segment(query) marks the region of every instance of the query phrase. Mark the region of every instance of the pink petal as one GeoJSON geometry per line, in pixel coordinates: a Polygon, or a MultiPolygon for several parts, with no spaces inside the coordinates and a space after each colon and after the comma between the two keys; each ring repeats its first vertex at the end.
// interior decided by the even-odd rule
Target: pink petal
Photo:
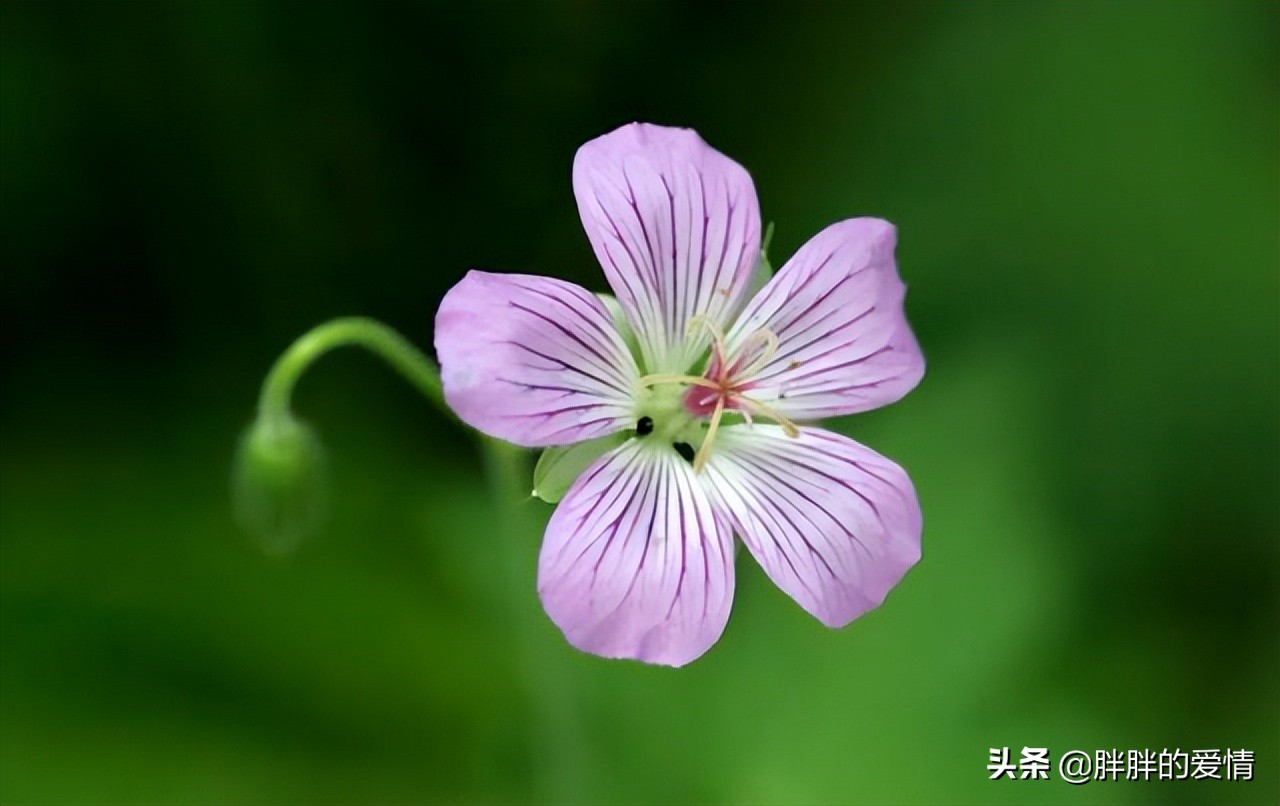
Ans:
{"type": "Polygon", "coordinates": [[[546,611],[572,645],[584,651],[610,658],[627,658],[679,667],[701,656],[718,640],[727,622],[734,588],[731,533],[726,523],[717,518],[691,467],[672,448],[635,439],[597,460],[575,483],[550,519],[540,554],[538,588],[546,611]]]}
{"type": "Polygon", "coordinates": [[[583,145],[576,154],[572,178],[583,224],[595,252],[637,336],[648,372],[687,372],[709,344],[709,333],[703,326],[688,334],[690,319],[701,314],[721,328],[727,325],[751,276],[760,246],[759,210],[752,179],[742,167],[708,146],[693,130],[630,123],[583,145]]]}
{"type": "Polygon", "coordinates": [[[445,295],[436,316],[435,342],[446,400],[462,420],[489,435],[528,447],[569,444],[633,426],[632,399],[639,373],[609,314],[597,296],[576,285],[551,278],[471,271],[445,295]]]}
{"type": "Polygon", "coordinates": [[[749,396],[796,420],[810,420],[855,413],[884,406],[902,397],[918,383],[924,373],[924,358],[903,313],[905,287],[899,278],[894,258],[895,232],[892,225],[880,219],[860,218],[835,223],[804,244],[747,306],[728,337],[729,351],[736,351],[756,329],[766,328],[778,337],[778,349],[769,360],[750,376],[749,396]]]}
{"type": "Polygon", "coordinates": [[[798,438],[787,437],[779,426],[737,425],[723,429],[704,473],[718,511],[731,520],[738,535],[774,582],[806,610],[830,627],[841,627],[879,604],[920,556],[921,514],[914,489],[905,472],[891,461],[845,437],[822,429],[803,428],[798,438]]]}

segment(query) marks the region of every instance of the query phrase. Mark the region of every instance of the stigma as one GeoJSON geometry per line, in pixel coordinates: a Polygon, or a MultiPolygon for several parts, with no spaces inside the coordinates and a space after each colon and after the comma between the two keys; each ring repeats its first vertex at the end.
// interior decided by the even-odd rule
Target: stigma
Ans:
{"type": "Polygon", "coordinates": [[[673,384],[687,386],[682,398],[682,406],[686,414],[697,420],[707,422],[705,434],[692,462],[695,472],[701,472],[710,457],[725,412],[739,413],[750,425],[756,417],[763,417],[779,424],[787,436],[797,438],[800,432],[794,422],[751,395],[753,377],[764,367],[777,351],[778,337],[765,328],[752,332],[733,355],[728,354],[723,335],[713,323],[701,316],[691,320],[690,327],[701,325],[710,331],[712,338],[711,355],[703,375],[671,374],[653,374],[640,379],[643,387],[673,384]]]}

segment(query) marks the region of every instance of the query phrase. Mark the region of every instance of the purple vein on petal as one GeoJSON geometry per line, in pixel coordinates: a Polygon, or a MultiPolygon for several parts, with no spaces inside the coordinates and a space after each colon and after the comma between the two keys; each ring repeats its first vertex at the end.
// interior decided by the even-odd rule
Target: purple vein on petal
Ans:
{"type": "Polygon", "coordinates": [[[721,473],[722,483],[735,489],[741,498],[744,511],[731,510],[732,517],[740,524],[754,520],[764,531],[764,535],[750,534],[756,531],[739,526],[739,533],[747,540],[756,540],[763,551],[766,540],[773,548],[772,555],[781,559],[788,567],[792,574],[816,600],[821,593],[810,587],[807,577],[795,565],[792,555],[798,558],[804,556],[789,537],[790,532],[784,527],[779,519],[780,513],[792,527],[791,531],[798,531],[794,523],[770,504],[769,491],[763,490],[751,480],[744,478],[735,483],[727,474],[721,473]],[[755,500],[759,505],[753,509],[748,506],[748,500],[755,500]],[[786,543],[789,550],[783,550],[778,534],[786,543]]]}
{"type": "MultiPolygon", "coordinates": [[[[533,309],[511,300],[509,305],[547,323],[562,333],[565,337],[581,347],[586,353],[576,352],[577,356],[587,361],[596,370],[616,376],[620,368],[616,360],[605,355],[567,327],[561,322],[533,309]]],[[[614,383],[613,388],[626,389],[614,383]]],[[[507,343],[518,344],[516,341],[507,343]]]]}
{"type": "MultiPolygon", "coordinates": [[[[777,454],[762,452],[753,457],[753,462],[760,471],[768,475],[781,486],[786,487],[813,507],[822,512],[842,531],[847,535],[869,556],[874,556],[861,540],[841,522],[839,518],[822,504],[800,489],[794,483],[794,463],[790,467],[768,460],[777,454]]],[[[860,492],[837,477],[822,471],[813,465],[808,465],[806,469],[848,490],[864,501],[876,515],[878,520],[883,521],[875,505],[860,492]]],[[[819,528],[802,508],[796,508],[815,528],[819,528]]]]}
{"type": "MultiPolygon", "coordinates": [[[[832,316],[837,316],[840,312],[832,310],[806,328],[802,333],[789,336],[786,343],[790,348],[780,352],[771,358],[769,365],[775,367],[782,366],[782,368],[770,373],[758,375],[758,379],[771,377],[786,369],[785,364],[794,357],[815,346],[822,346],[839,332],[856,324],[873,312],[874,307],[859,314],[852,319],[844,319],[832,329],[824,331],[798,346],[790,347],[792,342],[815,327],[819,326],[832,316]]],[[[820,354],[807,356],[801,360],[806,363],[815,360],[856,342],[861,334],[848,341],[828,346],[820,354]]]]}
{"type": "MultiPolygon", "coordinates": [[[[787,469],[779,469],[771,463],[767,465],[754,457],[750,460],[743,460],[762,478],[766,478],[774,483],[776,487],[764,488],[757,485],[756,490],[766,508],[775,512],[783,518],[811,555],[818,560],[832,578],[840,579],[824,554],[818,550],[805,534],[806,530],[799,526],[778,502],[785,502],[795,515],[807,522],[819,536],[825,532],[807,510],[787,495],[770,494],[780,488],[784,488],[800,498],[825,515],[836,526],[857,542],[857,538],[842,525],[833,513],[797,487],[788,477],[787,469]]],[[[790,470],[794,473],[794,465],[790,470]]]]}
{"type": "MultiPolygon", "coordinates": [[[[892,351],[892,347],[886,345],[868,353],[838,364],[824,366],[805,373],[787,377],[789,384],[796,384],[802,388],[808,388],[821,384],[799,384],[798,382],[816,375],[825,374],[835,370],[844,369],[860,365],[873,358],[892,351]]],[[[864,384],[840,383],[839,390],[861,388],[884,382],[883,378],[871,383],[864,384]]],[[[840,349],[852,345],[853,341],[840,346],[840,349]]]]}
{"type": "Polygon", "coordinates": [[[614,381],[603,378],[586,371],[582,368],[558,358],[539,351],[523,343],[509,340],[500,342],[524,351],[550,362],[572,373],[577,374],[596,382],[602,386],[619,392],[625,396],[630,395],[630,390],[614,381]]]}
{"type": "MultiPolygon", "coordinates": [[[[597,509],[603,504],[602,513],[608,512],[615,502],[619,501],[629,487],[631,481],[640,470],[637,463],[633,462],[626,466],[614,478],[610,480],[586,513],[581,514],[576,522],[580,525],[588,523],[592,520],[597,509]],[[605,498],[612,493],[613,497],[605,504],[605,498]]],[[[630,504],[634,499],[639,488],[631,489],[631,496],[623,506],[618,516],[601,530],[582,550],[573,561],[575,565],[604,535],[605,530],[612,528],[614,535],[621,520],[630,509],[630,504]]],[[[586,480],[579,480],[578,484],[592,480],[607,468],[622,460],[623,453],[617,453],[586,480]]],[[[610,538],[597,559],[593,573],[597,570],[607,552],[612,538],[610,538]]]]}
{"type": "MultiPolygon", "coordinates": [[[[575,314],[577,319],[583,326],[592,330],[606,342],[626,353],[625,346],[619,340],[619,336],[616,330],[611,332],[600,326],[598,322],[586,313],[583,309],[571,304],[565,298],[546,293],[538,289],[530,289],[530,292],[551,302],[562,306],[575,314]]],[[[583,298],[575,294],[574,299],[591,310],[591,306],[597,302],[594,298],[583,298]]]]}
{"type": "MultiPolygon", "coordinates": [[[[706,271],[707,257],[707,235],[709,227],[710,218],[707,205],[707,198],[704,174],[700,171],[696,173],[700,196],[697,201],[700,205],[702,212],[699,245],[697,252],[698,259],[697,266],[696,286],[699,290],[699,295],[692,310],[687,310],[685,321],[690,321],[697,313],[698,305],[701,301],[701,291],[704,287],[704,275],[706,271]]],[[[693,233],[695,228],[696,212],[694,208],[695,201],[690,193],[688,199],[688,216],[689,226],[688,249],[690,262],[693,258],[693,233]]]]}

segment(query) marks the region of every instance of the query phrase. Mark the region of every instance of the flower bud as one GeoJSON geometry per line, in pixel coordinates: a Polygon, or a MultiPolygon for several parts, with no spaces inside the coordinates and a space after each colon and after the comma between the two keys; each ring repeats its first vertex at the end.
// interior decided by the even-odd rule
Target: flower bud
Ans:
{"type": "Polygon", "coordinates": [[[328,476],[323,446],[311,428],[288,415],[260,417],[246,430],[240,441],[233,468],[232,495],[236,518],[241,527],[251,534],[266,553],[276,555],[288,554],[321,526],[326,513],[328,476]]]}

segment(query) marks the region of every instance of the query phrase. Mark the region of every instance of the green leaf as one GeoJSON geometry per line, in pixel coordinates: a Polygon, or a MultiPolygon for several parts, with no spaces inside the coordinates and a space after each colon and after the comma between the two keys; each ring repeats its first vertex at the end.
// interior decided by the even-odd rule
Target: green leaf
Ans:
{"type": "Polygon", "coordinates": [[[534,469],[534,484],[533,495],[549,503],[559,502],[579,475],[595,460],[611,449],[620,445],[628,438],[630,432],[623,431],[571,445],[547,448],[541,455],[534,469]]]}

